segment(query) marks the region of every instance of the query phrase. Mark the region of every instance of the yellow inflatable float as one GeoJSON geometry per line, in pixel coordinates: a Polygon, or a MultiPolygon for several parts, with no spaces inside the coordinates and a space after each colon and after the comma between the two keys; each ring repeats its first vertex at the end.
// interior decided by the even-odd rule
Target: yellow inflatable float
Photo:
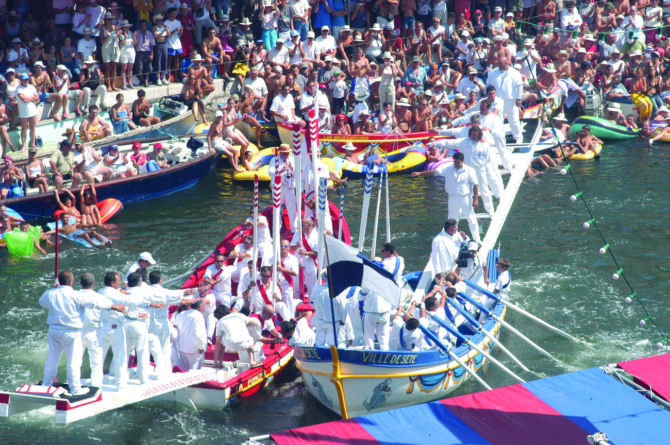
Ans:
{"type": "Polygon", "coordinates": [[[585,153],[576,153],[569,157],[567,158],[570,160],[589,160],[594,158],[598,155],[599,156],[602,150],[603,149],[602,144],[595,144],[594,149],[595,147],[595,154],[593,151],[589,151],[585,153]]]}
{"type": "MultiPolygon", "coordinates": [[[[270,167],[275,159],[275,148],[267,148],[259,151],[254,145],[253,150],[250,145],[249,150],[254,153],[250,163],[255,166],[257,166],[257,170],[253,170],[233,173],[233,181],[252,183],[256,174],[261,182],[270,182],[271,178],[269,172],[270,167]]],[[[320,160],[328,167],[329,171],[335,173],[337,178],[342,178],[342,169],[339,167],[334,159],[322,157],[320,160]]],[[[329,188],[335,184],[329,179],[329,188]]],[[[240,161],[240,166],[244,171],[243,163],[244,162],[240,161]]]]}

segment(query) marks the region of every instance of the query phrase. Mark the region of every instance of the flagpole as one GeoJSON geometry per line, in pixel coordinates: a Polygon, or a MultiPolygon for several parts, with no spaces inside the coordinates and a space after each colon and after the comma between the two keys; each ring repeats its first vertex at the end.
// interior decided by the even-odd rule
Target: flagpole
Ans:
{"type": "MultiPolygon", "coordinates": [[[[327,178],[320,178],[318,202],[318,235],[320,240],[325,233],[325,226],[327,194],[327,178]]],[[[318,259],[317,263],[322,269],[323,259],[323,249],[319,244],[318,253],[318,259]]],[[[317,268],[317,282],[320,282],[319,275],[319,268],[317,268]]]]}
{"type": "MultiPolygon", "coordinates": [[[[281,195],[281,179],[280,175],[275,175],[275,179],[272,188],[273,206],[272,224],[273,232],[272,236],[273,242],[273,253],[272,276],[272,295],[273,307],[275,304],[274,296],[277,291],[278,282],[277,269],[278,262],[280,261],[280,250],[279,245],[281,244],[280,233],[281,195]]],[[[279,156],[277,148],[275,151],[275,162],[278,163],[277,159],[279,156]]]]}
{"type": "Polygon", "coordinates": [[[370,258],[374,257],[376,253],[376,245],[378,229],[379,218],[380,212],[381,198],[383,190],[382,191],[383,179],[383,171],[379,178],[379,184],[377,197],[375,218],[374,223],[373,233],[372,246],[370,258]]]}
{"type": "Polygon", "coordinates": [[[362,252],[364,244],[365,233],[366,229],[367,219],[369,209],[370,195],[372,187],[373,175],[372,171],[372,167],[368,165],[364,186],[364,196],[362,209],[361,216],[360,228],[359,233],[359,245],[358,250],[362,252]]]}
{"type": "Polygon", "coordinates": [[[333,300],[335,296],[333,295],[332,290],[332,276],[328,251],[327,237],[324,232],[323,238],[326,256],[327,268],[328,289],[330,298],[331,315],[331,319],[335,344],[336,348],[338,345],[338,341],[337,330],[334,315],[334,305],[333,300]]]}
{"type": "Polygon", "coordinates": [[[344,208],[345,190],[344,185],[341,185],[341,189],[340,210],[339,220],[338,235],[338,240],[342,240],[343,229],[344,215],[344,208]]]}
{"type": "Polygon", "coordinates": [[[384,170],[385,188],[385,193],[386,215],[386,242],[391,244],[391,236],[390,217],[389,194],[388,171],[388,163],[384,170]]]}
{"type": "Polygon", "coordinates": [[[254,200],[253,223],[252,225],[253,229],[253,243],[252,260],[253,280],[255,284],[257,280],[257,265],[258,245],[257,241],[258,223],[258,206],[259,196],[258,198],[259,190],[259,184],[258,175],[254,175],[254,200]]]}

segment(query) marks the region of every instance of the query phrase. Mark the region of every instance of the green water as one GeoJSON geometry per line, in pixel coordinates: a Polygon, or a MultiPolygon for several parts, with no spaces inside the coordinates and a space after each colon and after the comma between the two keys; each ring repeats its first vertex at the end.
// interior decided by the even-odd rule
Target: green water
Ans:
{"type": "MultiPolygon", "coordinates": [[[[502,338],[510,350],[542,377],[653,354],[660,336],[650,327],[637,326],[643,312],[634,304],[625,304],[624,297],[630,293],[622,280],[613,281],[611,276],[617,269],[610,258],[597,253],[603,243],[594,229],[584,230],[581,224],[589,218],[582,204],[568,199],[577,189],[571,179],[551,169],[539,181],[525,180],[500,237],[503,253],[512,262],[512,298],[517,304],[578,337],[581,343],[573,343],[543,329],[510,311],[508,320],[558,358],[554,360],[543,357],[504,330],[502,338]]],[[[670,332],[670,313],[665,295],[670,276],[670,249],[666,205],[670,200],[666,178],[670,159],[663,144],[650,149],[646,145],[626,143],[607,144],[601,160],[574,164],[573,169],[603,233],[632,284],[659,325],[670,332]]],[[[238,443],[246,437],[334,419],[306,393],[299,379],[274,388],[223,411],[193,411],[173,405],[134,406],[65,426],[57,425],[41,412],[0,421],[2,443],[238,443]]],[[[144,249],[153,253],[166,277],[178,275],[203,256],[248,214],[252,190],[232,184],[230,170],[219,169],[190,190],[166,198],[126,207],[107,236],[114,239],[114,248],[100,251],[66,246],[61,254],[61,268],[93,272],[100,282],[106,270],[124,272],[144,249]]],[[[32,260],[9,258],[4,249],[0,253],[0,388],[9,389],[40,379],[47,350],[46,313],[36,302],[53,279],[53,256],[32,260]]],[[[405,259],[407,271],[422,269],[427,260],[432,237],[440,230],[446,216],[446,198],[439,180],[391,177],[390,185],[393,243],[405,259]]],[[[362,183],[353,181],[346,189],[345,212],[356,236],[362,199],[362,183]]],[[[489,365],[481,375],[494,387],[515,383],[507,376],[489,365]]],[[[268,189],[262,191],[261,206],[271,202],[268,189]]],[[[476,383],[469,383],[464,391],[478,390],[476,383]]],[[[368,250],[373,216],[368,219],[368,250]]],[[[512,362],[498,354],[502,361],[517,371],[512,362]]],[[[329,197],[339,203],[339,194],[329,197]]],[[[59,376],[66,376],[63,364],[59,376]]],[[[528,380],[538,377],[521,374],[528,380]]]]}

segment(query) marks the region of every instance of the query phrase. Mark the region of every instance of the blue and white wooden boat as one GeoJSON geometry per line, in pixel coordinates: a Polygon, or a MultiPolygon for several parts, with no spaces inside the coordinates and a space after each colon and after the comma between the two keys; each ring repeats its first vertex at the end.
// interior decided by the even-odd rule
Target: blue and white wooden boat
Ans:
{"type": "MultiPolygon", "coordinates": [[[[295,346],[296,365],[300,370],[309,392],[322,404],[344,418],[353,417],[417,404],[443,398],[472,378],[486,363],[486,357],[468,344],[461,344],[447,352],[438,349],[412,352],[367,350],[352,348],[295,346]]],[[[491,221],[479,251],[481,258],[490,258],[494,264],[489,264],[489,271],[495,271],[495,255],[489,255],[495,245],[525,173],[526,167],[532,159],[534,147],[510,155],[515,166],[491,221]]],[[[487,353],[492,351],[494,345],[491,339],[499,336],[507,307],[498,301],[486,318],[480,331],[467,337],[471,343],[487,353]]],[[[430,261],[417,280],[416,295],[409,283],[403,290],[403,299],[408,302],[409,298],[422,299],[433,280],[434,275],[430,261]]],[[[476,275],[472,281],[479,281],[476,275]]]]}

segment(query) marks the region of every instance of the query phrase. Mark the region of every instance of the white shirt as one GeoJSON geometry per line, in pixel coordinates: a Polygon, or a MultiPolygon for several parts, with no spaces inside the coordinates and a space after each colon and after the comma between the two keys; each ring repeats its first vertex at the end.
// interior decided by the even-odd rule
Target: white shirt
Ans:
{"type": "Polygon", "coordinates": [[[89,14],[91,16],[90,23],[90,27],[92,30],[92,36],[97,37],[99,36],[99,27],[95,27],[100,24],[106,12],[106,10],[103,6],[99,5],[94,7],[90,5],[86,7],[86,14],[89,14]]]}
{"type": "Polygon", "coordinates": [[[168,48],[177,50],[182,49],[182,46],[179,34],[177,30],[182,26],[181,22],[176,19],[172,21],[170,20],[165,21],[165,25],[167,29],[171,32],[171,36],[166,40],[168,48]]]}
{"type": "MultiPolygon", "coordinates": [[[[84,308],[83,315],[83,329],[90,329],[95,330],[101,327],[101,310],[96,307],[88,307],[88,306],[84,308]]],[[[106,302],[109,301],[92,289],[83,289],[78,292],[83,295],[87,298],[93,300],[100,299],[106,302]]]]}
{"type": "Polygon", "coordinates": [[[236,270],[236,266],[225,266],[220,273],[215,264],[211,264],[206,270],[203,277],[214,281],[219,278],[221,279],[221,281],[213,285],[211,289],[215,296],[218,302],[229,305],[230,303],[230,298],[232,297],[231,282],[232,273],[236,270]],[[217,276],[217,278],[212,277],[217,276]]]}
{"type": "Polygon", "coordinates": [[[476,77],[474,82],[469,79],[469,77],[464,77],[459,83],[455,91],[463,94],[467,97],[469,97],[469,93],[473,91],[477,92],[477,97],[481,97],[481,90],[480,85],[483,83],[476,77]]]}
{"type": "Polygon", "coordinates": [[[233,312],[218,321],[216,329],[217,337],[221,337],[223,342],[241,343],[248,339],[252,340],[246,325],[249,323],[249,318],[243,314],[238,312],[233,312]]]}
{"type": "Polygon", "coordinates": [[[268,58],[270,62],[275,63],[281,64],[283,65],[289,62],[290,58],[288,49],[286,45],[282,45],[281,50],[277,45],[269,51],[268,58]]]}
{"type": "Polygon", "coordinates": [[[622,21],[621,27],[629,31],[633,29],[637,31],[641,30],[644,26],[644,21],[642,17],[638,13],[634,16],[630,15],[624,18],[623,23],[622,21]]]}
{"type": "Polygon", "coordinates": [[[194,309],[190,309],[184,312],[174,321],[179,333],[176,344],[179,351],[193,354],[205,349],[207,345],[207,333],[204,316],[200,311],[194,309]]]}
{"type": "Polygon", "coordinates": [[[476,173],[472,168],[465,165],[460,169],[456,169],[453,165],[444,164],[437,169],[435,174],[438,176],[443,176],[445,179],[445,191],[449,196],[458,197],[470,196],[473,192],[473,187],[478,184],[476,173]]]}
{"type": "Polygon", "coordinates": [[[405,326],[405,322],[400,317],[396,317],[393,321],[389,341],[389,350],[408,351],[418,351],[422,349],[423,339],[423,335],[421,329],[418,327],[413,331],[408,330],[405,326]]]}
{"type": "MultiPolygon", "coordinates": [[[[317,284],[312,290],[310,298],[310,302],[315,310],[315,316],[321,325],[332,326],[331,308],[331,300],[328,288],[326,285],[317,284]]],[[[343,322],[346,320],[347,314],[345,307],[346,303],[346,294],[343,293],[332,299],[334,314],[334,319],[336,323],[343,322]]]]}
{"type": "Polygon", "coordinates": [[[290,94],[285,97],[281,94],[278,94],[273,100],[270,110],[271,111],[288,116],[288,120],[286,120],[281,117],[275,115],[275,121],[280,122],[291,122],[295,120],[295,103],[292,96],[290,94]]]}
{"type": "Polygon", "coordinates": [[[432,242],[431,253],[431,260],[435,274],[450,271],[454,271],[456,268],[456,262],[460,248],[463,242],[468,241],[463,239],[459,232],[449,235],[444,229],[443,231],[435,237],[432,242]]]}
{"type": "MultiPolygon", "coordinates": [[[[259,244],[268,243],[272,243],[272,238],[270,233],[268,221],[266,217],[259,213],[257,223],[254,228],[257,232],[257,241],[259,244]]],[[[250,223],[252,222],[252,218],[250,216],[246,221],[250,223]]]]}
{"type": "Polygon", "coordinates": [[[576,7],[573,7],[571,13],[566,7],[561,13],[561,28],[565,30],[571,25],[576,31],[582,23],[582,19],[576,7]]]}
{"type": "Polygon", "coordinates": [[[433,43],[434,44],[442,44],[444,39],[444,36],[446,31],[444,27],[440,25],[436,28],[433,26],[429,27],[427,31],[431,34],[432,38],[439,36],[433,43]]]}
{"type": "Polygon", "coordinates": [[[389,313],[394,309],[390,303],[379,295],[371,291],[365,289],[361,289],[358,296],[359,300],[364,301],[364,311],[368,313],[383,314],[389,313]]]}
{"type": "Polygon", "coordinates": [[[35,87],[29,83],[27,86],[19,85],[16,91],[17,94],[16,97],[18,105],[19,117],[22,118],[28,118],[37,115],[37,105],[32,101],[25,102],[18,96],[22,95],[31,96],[37,92],[35,87]]]}
{"type": "MultiPolygon", "coordinates": [[[[307,241],[310,247],[314,252],[318,252],[319,237],[316,229],[314,227],[309,235],[308,235],[303,232],[303,234],[307,241]]],[[[302,264],[304,265],[306,273],[316,273],[315,259],[306,255],[301,255],[302,259],[302,264]]],[[[291,241],[291,245],[297,245],[302,243],[302,239],[298,239],[298,232],[296,232],[293,237],[291,241]]],[[[306,246],[304,246],[305,250],[308,250],[306,246]]]]}
{"type": "Polygon", "coordinates": [[[321,34],[315,39],[315,43],[318,45],[321,52],[326,52],[335,51],[337,47],[336,42],[333,36],[329,34],[325,39],[321,34]]]}
{"type": "Polygon", "coordinates": [[[96,40],[92,38],[90,40],[80,39],[77,45],[77,52],[81,54],[81,59],[84,60],[89,56],[93,56],[97,49],[96,40]]]}
{"type": "Polygon", "coordinates": [[[7,62],[13,62],[19,59],[19,63],[15,68],[16,70],[27,67],[23,61],[24,57],[28,58],[28,53],[25,48],[21,47],[18,52],[12,48],[9,52],[7,56],[7,62]]]}
{"type": "Polygon", "coordinates": [[[400,285],[403,275],[404,267],[404,259],[400,256],[392,256],[383,260],[384,269],[394,275],[394,280],[396,284],[400,285]],[[397,266],[398,268],[397,273],[393,274],[397,266]]]}
{"type": "MultiPolygon", "coordinates": [[[[250,86],[253,94],[260,96],[267,96],[268,92],[266,84],[262,78],[258,77],[254,80],[248,78],[244,80],[244,86],[250,86]]],[[[255,103],[258,99],[255,99],[254,102],[255,103]]]]}
{"type": "Polygon", "coordinates": [[[494,289],[498,291],[499,297],[505,299],[508,297],[509,287],[511,280],[511,276],[508,270],[505,270],[499,275],[496,281],[494,289]]]}
{"type": "MultiPolygon", "coordinates": [[[[300,98],[299,105],[300,110],[303,110],[305,107],[313,105],[315,101],[315,96],[312,95],[306,92],[304,92],[301,96],[300,98]]],[[[308,121],[309,121],[309,112],[310,112],[312,108],[309,109],[302,113],[303,117],[308,121]]]]}
{"type": "Polygon", "coordinates": [[[162,303],[166,306],[162,309],[156,308],[152,308],[149,310],[152,316],[152,320],[167,320],[169,317],[169,304],[176,304],[184,298],[184,291],[179,289],[172,290],[166,289],[159,284],[155,284],[149,286],[146,290],[146,294],[150,302],[155,303],[162,303]]]}
{"type": "Polygon", "coordinates": [[[52,0],[52,6],[54,10],[59,9],[68,9],[71,11],[62,12],[54,14],[54,21],[56,25],[68,24],[72,24],[72,12],[70,12],[74,10],[74,0],[52,0]]]}
{"type": "Polygon", "coordinates": [[[293,9],[294,15],[294,19],[295,21],[295,16],[305,17],[308,9],[310,8],[310,6],[307,0],[295,0],[291,5],[293,9]]]}
{"type": "Polygon", "coordinates": [[[83,328],[82,312],[85,307],[89,307],[103,309],[111,309],[112,302],[104,298],[93,297],[88,293],[83,293],[75,291],[71,286],[61,286],[47,291],[39,298],[39,304],[48,309],[47,323],[51,329],[73,329],[75,330],[83,328]]]}
{"type": "Polygon", "coordinates": [[[496,96],[501,98],[503,101],[508,100],[521,100],[523,93],[523,80],[520,74],[516,69],[509,67],[507,70],[503,71],[498,68],[495,69],[490,72],[487,79],[486,86],[493,85],[496,89],[496,96]]]}
{"type": "Polygon", "coordinates": [[[293,159],[292,154],[290,154],[286,162],[280,156],[277,169],[275,166],[275,162],[271,162],[269,168],[268,173],[274,182],[276,175],[276,170],[282,171],[281,175],[281,180],[282,188],[288,190],[295,190],[294,162],[293,159]],[[287,169],[281,169],[285,164],[289,165],[287,169]]]}
{"type": "Polygon", "coordinates": [[[301,318],[297,323],[293,334],[289,342],[290,346],[296,345],[307,346],[313,346],[315,341],[315,333],[309,325],[305,318],[301,318]]]}

